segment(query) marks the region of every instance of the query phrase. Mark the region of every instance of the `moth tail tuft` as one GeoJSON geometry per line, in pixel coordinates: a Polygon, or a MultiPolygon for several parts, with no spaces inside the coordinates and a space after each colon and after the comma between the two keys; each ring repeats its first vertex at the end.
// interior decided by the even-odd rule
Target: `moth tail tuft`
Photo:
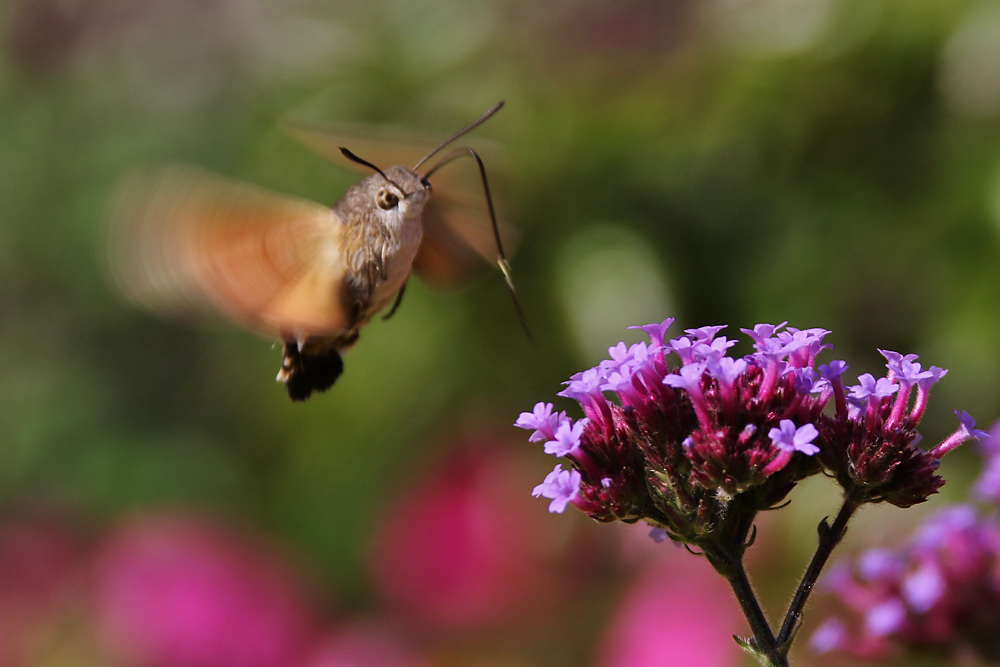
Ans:
{"type": "Polygon", "coordinates": [[[283,357],[281,369],[278,374],[277,380],[284,383],[290,398],[294,401],[305,401],[314,391],[319,392],[327,390],[335,383],[343,371],[343,361],[337,349],[331,345],[316,351],[301,351],[296,342],[285,342],[283,349],[283,357]]]}

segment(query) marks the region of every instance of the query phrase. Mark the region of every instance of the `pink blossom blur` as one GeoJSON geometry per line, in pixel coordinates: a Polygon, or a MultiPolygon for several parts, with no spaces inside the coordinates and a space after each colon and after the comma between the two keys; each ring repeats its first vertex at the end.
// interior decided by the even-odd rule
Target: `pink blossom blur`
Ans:
{"type": "Polygon", "coordinates": [[[288,567],[268,545],[201,518],[165,515],[153,515],[134,519],[115,530],[96,557],[94,603],[100,636],[114,661],[151,667],[288,667],[298,660],[311,635],[311,614],[288,567]]]}
{"type": "Polygon", "coordinates": [[[547,538],[539,526],[544,517],[524,491],[530,473],[522,474],[508,456],[502,455],[504,444],[491,443],[491,453],[484,450],[454,452],[438,467],[423,475],[414,475],[415,482],[403,490],[386,510],[384,522],[378,532],[371,564],[375,587],[390,606],[418,625],[440,629],[482,628],[500,622],[522,622],[546,600],[549,581],[542,568],[542,554],[547,538]]]}
{"type": "Polygon", "coordinates": [[[734,630],[744,626],[738,606],[725,583],[703,559],[692,558],[690,554],[677,550],[667,543],[657,545],[662,550],[660,563],[653,564],[632,583],[607,624],[598,649],[597,666],[602,667],[672,667],[678,665],[689,667],[726,667],[740,665],[741,653],[731,636],[734,630]]]}

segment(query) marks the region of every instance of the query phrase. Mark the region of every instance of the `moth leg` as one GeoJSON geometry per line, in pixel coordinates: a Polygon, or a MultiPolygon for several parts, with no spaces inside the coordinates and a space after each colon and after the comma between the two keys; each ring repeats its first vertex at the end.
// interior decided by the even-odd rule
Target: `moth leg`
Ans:
{"type": "Polygon", "coordinates": [[[387,266],[388,268],[388,244],[383,244],[381,252],[381,255],[378,269],[383,282],[388,279],[387,266]]]}
{"type": "Polygon", "coordinates": [[[388,320],[395,314],[401,303],[408,281],[404,281],[398,292],[396,294],[394,301],[387,314],[382,317],[383,320],[388,320]]]}

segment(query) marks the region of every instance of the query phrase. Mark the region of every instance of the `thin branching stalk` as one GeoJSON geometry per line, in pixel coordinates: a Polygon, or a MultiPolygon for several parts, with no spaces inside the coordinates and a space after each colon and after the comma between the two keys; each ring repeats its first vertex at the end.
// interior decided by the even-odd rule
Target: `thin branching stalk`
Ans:
{"type": "Polygon", "coordinates": [[[800,625],[805,606],[822,570],[835,547],[840,543],[846,532],[848,523],[861,503],[856,493],[852,492],[847,494],[841,507],[832,525],[822,521],[818,529],[819,537],[817,548],[800,582],[786,613],[777,638],[778,646],[790,646],[790,640],[800,625]]]}

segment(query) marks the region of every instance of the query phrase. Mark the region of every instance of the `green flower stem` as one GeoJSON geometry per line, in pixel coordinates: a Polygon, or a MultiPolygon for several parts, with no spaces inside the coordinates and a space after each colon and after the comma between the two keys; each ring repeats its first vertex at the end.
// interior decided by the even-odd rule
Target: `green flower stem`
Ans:
{"type": "Polygon", "coordinates": [[[851,492],[846,497],[832,525],[827,525],[825,521],[820,524],[818,546],[802,578],[786,613],[777,638],[777,644],[787,652],[790,642],[801,622],[805,605],[832,551],[841,541],[846,532],[848,522],[863,502],[857,493],[851,492]]]}
{"type": "Polygon", "coordinates": [[[753,635],[752,648],[757,657],[771,667],[788,667],[786,655],[777,642],[748,577],[741,558],[737,557],[729,557],[728,553],[706,553],[715,568],[727,579],[750,626],[753,635]]]}

